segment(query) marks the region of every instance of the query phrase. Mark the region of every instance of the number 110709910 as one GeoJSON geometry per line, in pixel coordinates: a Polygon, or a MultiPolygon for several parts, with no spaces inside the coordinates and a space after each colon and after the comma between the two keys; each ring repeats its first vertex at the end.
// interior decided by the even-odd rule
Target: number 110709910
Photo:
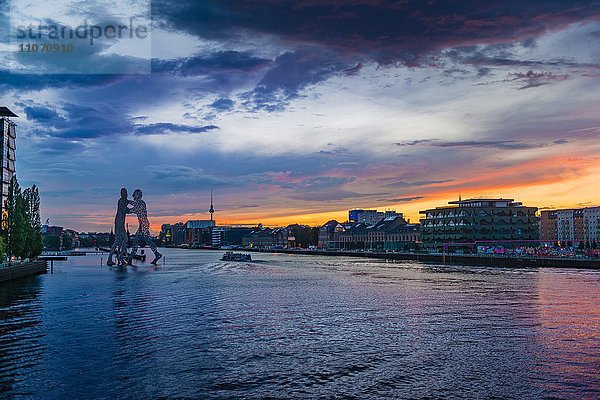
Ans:
{"type": "Polygon", "coordinates": [[[74,48],[73,44],[45,44],[27,43],[25,44],[19,44],[19,52],[32,53],[56,53],[60,52],[67,53],[73,52],[74,48]]]}

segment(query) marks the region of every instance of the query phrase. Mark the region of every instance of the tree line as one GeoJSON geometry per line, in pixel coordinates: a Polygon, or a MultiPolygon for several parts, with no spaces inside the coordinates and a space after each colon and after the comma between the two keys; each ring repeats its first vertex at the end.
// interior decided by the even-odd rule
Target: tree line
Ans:
{"type": "Polygon", "coordinates": [[[43,249],[43,243],[41,231],[40,204],[40,200],[38,188],[34,185],[32,187],[22,190],[19,185],[16,176],[13,176],[9,183],[7,197],[4,206],[2,218],[2,223],[0,235],[0,258],[6,254],[8,261],[14,257],[22,259],[30,258],[34,258],[40,255],[43,249]]]}

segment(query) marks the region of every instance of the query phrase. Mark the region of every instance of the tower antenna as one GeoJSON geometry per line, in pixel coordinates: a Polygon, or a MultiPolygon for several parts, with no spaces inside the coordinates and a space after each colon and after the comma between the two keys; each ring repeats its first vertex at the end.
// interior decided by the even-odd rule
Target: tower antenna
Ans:
{"type": "Polygon", "coordinates": [[[209,210],[210,216],[210,221],[213,221],[213,216],[215,209],[214,211],[213,200],[213,191],[211,188],[210,195],[210,206],[209,210]]]}

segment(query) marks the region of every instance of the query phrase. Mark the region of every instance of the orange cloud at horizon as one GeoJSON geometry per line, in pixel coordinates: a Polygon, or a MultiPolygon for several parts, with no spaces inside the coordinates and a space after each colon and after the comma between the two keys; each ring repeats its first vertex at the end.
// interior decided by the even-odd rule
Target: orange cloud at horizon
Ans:
{"type": "MultiPolygon", "coordinates": [[[[413,193],[409,193],[406,197],[424,197],[413,201],[384,205],[371,203],[357,204],[356,208],[377,209],[396,209],[413,222],[419,221],[419,211],[446,205],[448,201],[456,200],[460,192],[462,198],[489,197],[513,198],[529,206],[535,206],[539,208],[576,208],[600,205],[600,196],[595,188],[600,180],[600,165],[598,156],[564,156],[557,155],[523,162],[513,166],[497,169],[476,171],[463,179],[445,183],[426,185],[413,193]]],[[[298,208],[288,207],[269,211],[243,212],[238,209],[223,215],[217,214],[215,218],[220,225],[250,224],[261,223],[266,226],[283,226],[295,223],[318,226],[332,219],[342,222],[347,220],[349,210],[356,207],[346,207],[331,211],[306,212],[306,207],[298,208]]],[[[186,215],[151,218],[153,231],[158,231],[162,223],[184,222],[190,219],[203,219],[208,217],[186,214],[186,215]]]]}

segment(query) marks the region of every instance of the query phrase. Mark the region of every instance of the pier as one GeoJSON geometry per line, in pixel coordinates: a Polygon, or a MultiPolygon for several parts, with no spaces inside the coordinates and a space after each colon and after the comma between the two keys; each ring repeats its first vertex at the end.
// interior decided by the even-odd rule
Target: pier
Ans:
{"type": "Polygon", "coordinates": [[[338,256],[370,258],[401,261],[433,262],[443,264],[501,267],[517,267],[534,268],[541,267],[595,269],[600,270],[600,259],[582,259],[547,257],[511,257],[459,254],[451,253],[408,253],[364,252],[325,250],[293,250],[289,249],[277,250],[251,249],[244,249],[244,251],[306,255],[338,256]]]}
{"type": "Polygon", "coordinates": [[[16,262],[4,263],[0,264],[0,283],[14,279],[20,278],[25,276],[32,275],[42,274],[47,272],[47,260],[39,260],[24,262],[16,262]]]}

